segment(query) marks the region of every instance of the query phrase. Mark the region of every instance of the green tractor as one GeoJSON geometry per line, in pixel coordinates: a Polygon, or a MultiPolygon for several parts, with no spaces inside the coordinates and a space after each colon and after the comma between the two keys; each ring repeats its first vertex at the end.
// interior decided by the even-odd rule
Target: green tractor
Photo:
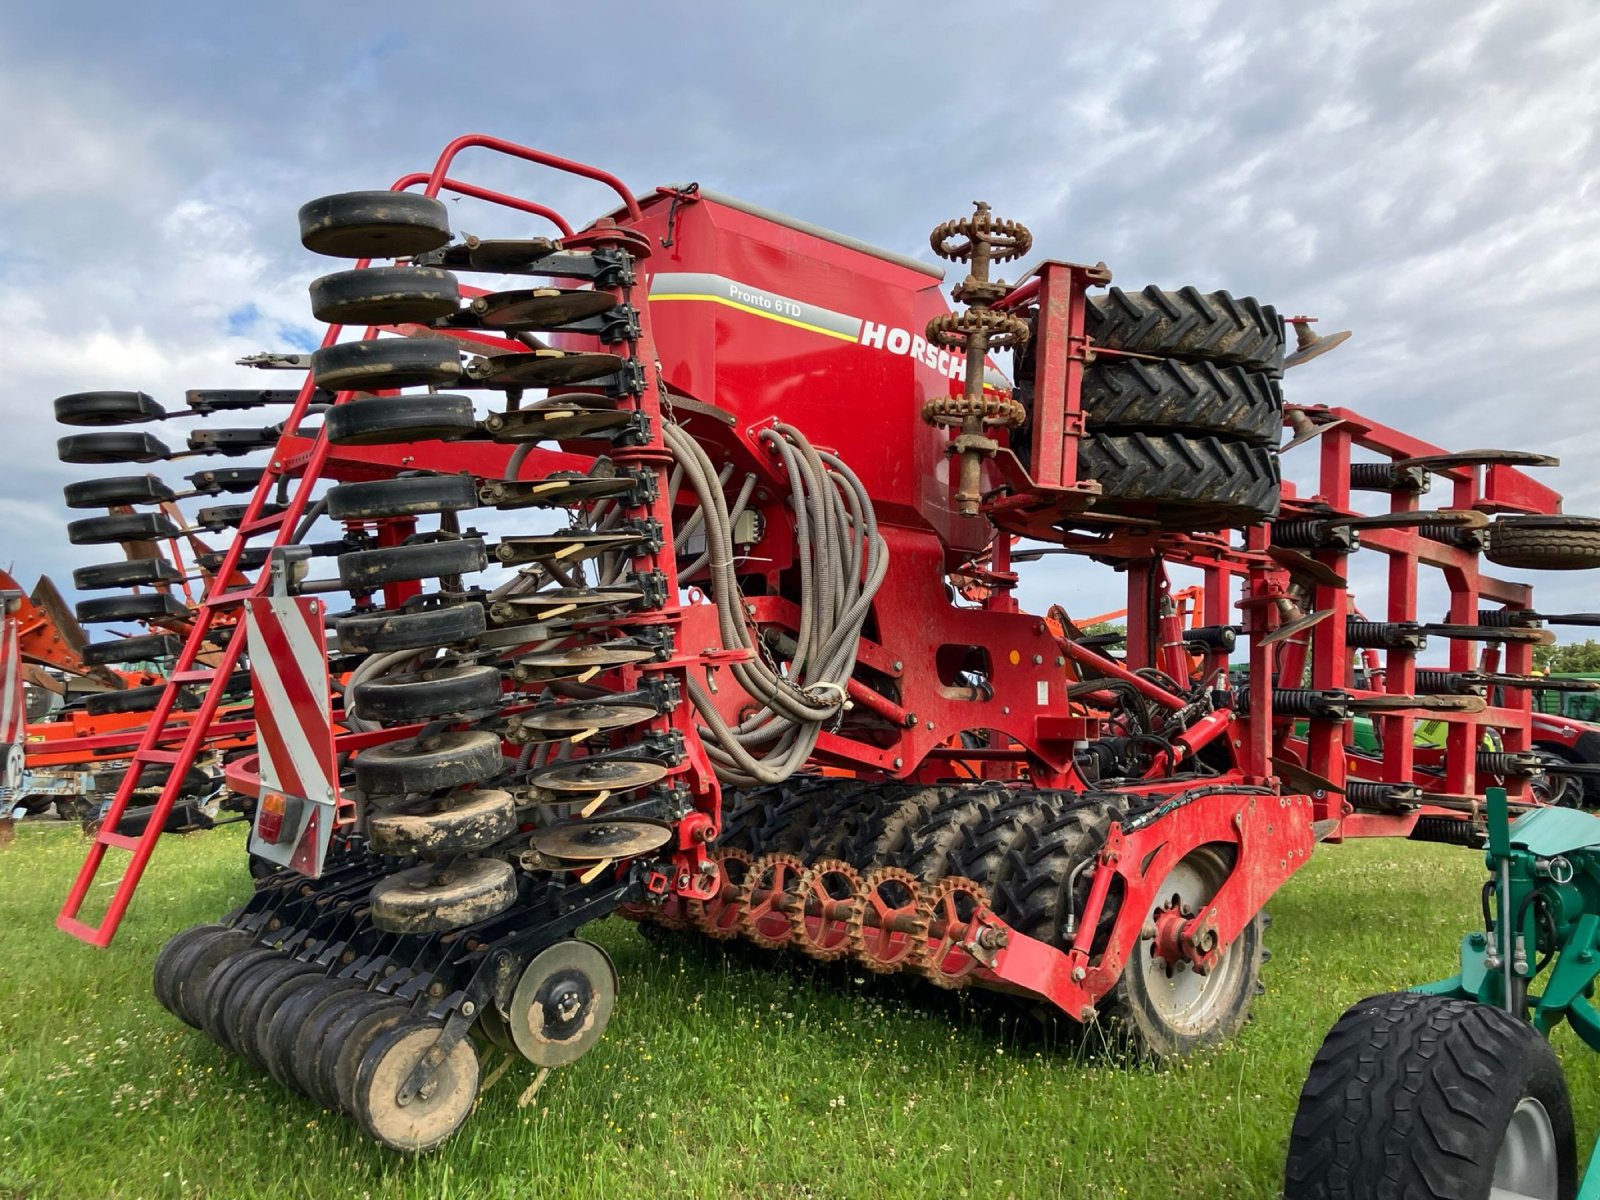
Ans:
{"type": "Polygon", "coordinates": [[[1417,1197],[1456,1200],[1600,1200],[1600,1154],[1579,1180],[1572,1111],[1566,1081],[1546,1036],[1565,1019],[1588,1047],[1600,1051],[1600,1013],[1593,1004],[1594,983],[1600,974],[1600,817],[1569,809],[1543,808],[1509,822],[1505,790],[1491,787],[1488,794],[1488,879],[1482,893],[1483,929],[1462,939],[1459,974],[1409,991],[1371,997],[1351,1006],[1331,1029],[1313,1062],[1293,1124],[1285,1177],[1284,1200],[1370,1200],[1417,1197]]]}

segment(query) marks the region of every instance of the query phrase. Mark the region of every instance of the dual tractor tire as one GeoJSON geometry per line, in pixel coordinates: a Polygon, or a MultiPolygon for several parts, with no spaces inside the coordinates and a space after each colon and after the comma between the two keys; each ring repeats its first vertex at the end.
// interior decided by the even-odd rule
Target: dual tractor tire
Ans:
{"type": "Polygon", "coordinates": [[[1498,1009],[1465,1000],[1395,992],[1366,999],[1348,1009],[1330,1031],[1312,1064],[1293,1123],[1285,1172],[1284,1200],[1376,1200],[1380,1197],[1444,1197],[1485,1200],[1494,1193],[1568,1200],[1576,1193],[1577,1163],[1571,1103],[1559,1062],[1544,1038],[1527,1022],[1498,1009]]]}
{"type": "MultiPolygon", "coordinates": [[[[1255,524],[1277,515],[1281,483],[1276,448],[1282,421],[1283,398],[1279,382],[1284,356],[1284,324],[1273,308],[1223,292],[1203,293],[1191,287],[1168,292],[1152,286],[1134,293],[1117,289],[1089,298],[1085,329],[1097,348],[1128,353],[1099,355],[1084,371],[1080,402],[1087,432],[1078,445],[1078,478],[1101,485],[1100,510],[1156,521],[1162,527],[1203,530],[1255,524]]],[[[1031,387],[1033,361],[1025,353],[1018,365],[1025,398],[1031,387]]],[[[1013,444],[1028,440],[1025,431],[1013,444]]]]}

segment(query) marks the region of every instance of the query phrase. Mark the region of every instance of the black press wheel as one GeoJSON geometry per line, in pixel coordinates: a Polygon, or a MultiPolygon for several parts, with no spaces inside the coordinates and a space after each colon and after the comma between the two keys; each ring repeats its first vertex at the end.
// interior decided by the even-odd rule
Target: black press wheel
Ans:
{"type": "Polygon", "coordinates": [[[459,306],[459,282],[451,272],[437,268],[415,267],[383,267],[339,272],[315,280],[309,287],[313,314],[320,320],[331,324],[380,325],[404,323],[427,324],[455,312],[459,306]]]}
{"type": "Polygon", "coordinates": [[[510,793],[497,789],[478,789],[439,797],[417,797],[397,803],[369,816],[367,824],[368,839],[375,853],[398,856],[434,855],[483,849],[513,834],[517,828],[514,802],[510,793]]]}
{"type": "Polygon", "coordinates": [[[351,400],[328,411],[324,418],[324,429],[329,441],[337,445],[379,445],[431,440],[453,440],[475,433],[476,425],[471,398],[457,395],[432,394],[400,397],[374,397],[351,400]]]}
{"type": "Polygon", "coordinates": [[[184,576],[163,558],[149,558],[102,563],[75,569],[72,576],[75,588],[86,591],[180,582],[184,576]]]}
{"type": "Polygon", "coordinates": [[[151,434],[141,431],[106,431],[93,433],[69,435],[58,439],[58,458],[65,463],[84,465],[96,465],[126,463],[149,463],[167,459],[171,454],[170,449],[151,434]]]}
{"type": "Polygon", "coordinates": [[[73,426],[115,426],[139,423],[163,419],[167,414],[161,405],[143,392],[119,391],[101,391],[71,394],[57,398],[54,402],[55,419],[62,424],[73,426]]]}
{"type": "Polygon", "coordinates": [[[424,253],[444,245],[450,238],[448,210],[442,201],[413,193],[388,191],[363,191],[328,195],[305,203],[298,212],[302,245],[314,252],[336,257],[355,258],[397,258],[424,253]]]}
{"type": "Polygon", "coordinates": [[[437,933],[459,928],[496,916],[515,903],[518,893],[515,871],[507,861],[490,858],[458,858],[448,865],[426,864],[400,871],[379,881],[370,892],[371,918],[375,928],[391,933],[437,933]]]}
{"type": "Polygon", "coordinates": [[[400,724],[497,707],[501,694],[501,675],[496,667],[489,665],[463,665],[431,668],[420,671],[391,675],[358,683],[351,690],[346,703],[358,717],[386,724],[400,724]]]}
{"type": "Polygon", "coordinates": [[[1528,1023],[1505,1012],[1465,1000],[1394,992],[1365,999],[1347,1010],[1323,1041],[1302,1091],[1291,1134],[1284,1186],[1285,1200],[1373,1200],[1387,1196],[1530,1197],[1539,1200],[1569,1200],[1576,1192],[1577,1164],[1571,1105],[1560,1065],[1547,1043],[1528,1023]]]}
{"type": "Polygon", "coordinates": [[[1214,529],[1256,524],[1277,515],[1282,484],[1276,450],[1231,439],[1152,433],[1113,434],[1093,433],[1079,441],[1079,478],[1099,482],[1103,491],[1099,507],[1128,515],[1150,517],[1164,525],[1192,529],[1214,529]]]}
{"type": "Polygon", "coordinates": [[[173,521],[163,513],[130,513],[80,519],[69,523],[67,527],[69,542],[75,545],[91,545],[151,541],[179,537],[181,531],[173,521]]]}
{"type": "Polygon", "coordinates": [[[349,654],[367,654],[450,645],[481,635],[486,629],[486,612],[480,603],[465,602],[447,606],[413,611],[388,611],[345,617],[336,621],[336,636],[340,650],[349,654]]]}
{"type": "Polygon", "coordinates": [[[186,605],[171,593],[157,592],[145,592],[136,594],[95,597],[79,601],[75,609],[78,620],[88,624],[124,621],[168,621],[187,618],[191,613],[186,605]]]}
{"type": "Polygon", "coordinates": [[[1113,287],[1106,294],[1089,296],[1085,330],[1098,346],[1145,354],[1238,365],[1257,370],[1281,371],[1284,357],[1284,325],[1276,310],[1249,297],[1236,298],[1225,292],[1203,293],[1191,286],[1168,292],[1151,285],[1136,293],[1113,287]]]}
{"type": "Polygon", "coordinates": [[[351,1088],[352,1114],[369,1137],[394,1150],[417,1154],[438,1146],[457,1131],[472,1109],[480,1083],[480,1064],[473,1042],[465,1037],[457,1042],[437,1069],[432,1088],[401,1105],[397,1097],[401,1087],[438,1038],[441,1029],[434,1023],[407,1019],[378,1034],[362,1056],[351,1088]]]}
{"type": "Polygon", "coordinates": [[[468,783],[483,782],[498,776],[503,768],[500,740],[495,734],[485,731],[449,731],[418,739],[407,739],[371,747],[358,753],[354,761],[358,788],[372,797],[431,792],[468,783]]]}
{"type": "Polygon", "coordinates": [[[1490,528],[1484,556],[1497,565],[1521,569],[1578,570],[1600,567],[1600,519],[1558,515],[1544,516],[1507,516],[1498,518],[1490,528]]]}
{"type": "Polygon", "coordinates": [[[155,504],[173,501],[176,497],[174,491],[154,475],[147,474],[140,476],[116,477],[85,480],[66,485],[63,490],[66,507],[79,509],[138,504],[155,504]]]}
{"type": "Polygon", "coordinates": [[[171,634],[152,634],[120,638],[87,644],[81,656],[86,664],[97,665],[151,661],[177,656],[183,650],[183,639],[171,634]]]}
{"type": "Polygon", "coordinates": [[[387,583],[460,575],[483,569],[487,564],[487,552],[482,538],[460,538],[445,541],[425,542],[378,549],[352,552],[340,555],[338,561],[341,583],[352,592],[364,592],[387,583]]]}
{"type": "Polygon", "coordinates": [[[331,488],[327,494],[327,516],[337,521],[358,521],[459,511],[476,507],[478,502],[476,482],[471,475],[416,475],[342,484],[331,488]]]}
{"type": "Polygon", "coordinates": [[[333,392],[352,390],[373,391],[419,385],[440,385],[454,383],[461,375],[460,350],[456,342],[440,337],[378,339],[341,343],[319,349],[312,355],[312,370],[317,386],[333,392]]]}

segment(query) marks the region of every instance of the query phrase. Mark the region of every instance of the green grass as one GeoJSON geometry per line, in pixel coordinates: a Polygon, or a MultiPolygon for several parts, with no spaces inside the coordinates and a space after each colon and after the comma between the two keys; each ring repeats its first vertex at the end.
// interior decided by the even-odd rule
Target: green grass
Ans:
{"type": "MultiPolygon", "coordinates": [[[[530,1073],[515,1067],[486,1095],[460,1135],[435,1155],[409,1162],[368,1145],[349,1123],[284,1090],[164,1013],[150,996],[147,975],[156,950],[173,930],[221,914],[248,893],[236,828],[164,842],[113,949],[97,953],[53,930],[53,917],[83,851],[74,830],[23,823],[0,868],[0,1199],[29,1197],[476,1197],[1167,1197],[1273,1197],[1299,1085],[1325,1030],[1347,1004],[1363,996],[1451,973],[1458,935],[1474,922],[1482,858],[1466,851],[1396,842],[1324,848],[1272,904],[1271,961],[1254,1021],[1236,1041],[1177,1069],[1154,1071],[1024,1042],[954,999],[786,960],[763,970],[753,954],[726,955],[693,942],[664,952],[618,920],[590,931],[616,957],[623,993],[605,1041],[578,1065],[553,1073],[529,1107],[517,1107],[530,1073]]],[[[1563,1030],[1583,1148],[1600,1118],[1600,1086],[1592,1059],[1563,1030]]]]}

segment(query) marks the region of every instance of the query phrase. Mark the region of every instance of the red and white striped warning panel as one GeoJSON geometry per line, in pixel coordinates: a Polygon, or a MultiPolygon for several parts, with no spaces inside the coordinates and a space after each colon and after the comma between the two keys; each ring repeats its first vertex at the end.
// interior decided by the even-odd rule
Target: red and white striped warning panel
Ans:
{"type": "Polygon", "coordinates": [[[322,603],[313,597],[250,597],[246,610],[247,633],[255,707],[261,784],[250,844],[250,852],[313,877],[320,875],[335,820],[339,797],[334,735],[330,722],[330,689],[322,603]]]}
{"type": "Polygon", "coordinates": [[[0,593],[0,812],[9,813],[9,808],[22,784],[27,719],[20,647],[20,628],[18,615],[22,593],[7,590],[0,593]]]}

